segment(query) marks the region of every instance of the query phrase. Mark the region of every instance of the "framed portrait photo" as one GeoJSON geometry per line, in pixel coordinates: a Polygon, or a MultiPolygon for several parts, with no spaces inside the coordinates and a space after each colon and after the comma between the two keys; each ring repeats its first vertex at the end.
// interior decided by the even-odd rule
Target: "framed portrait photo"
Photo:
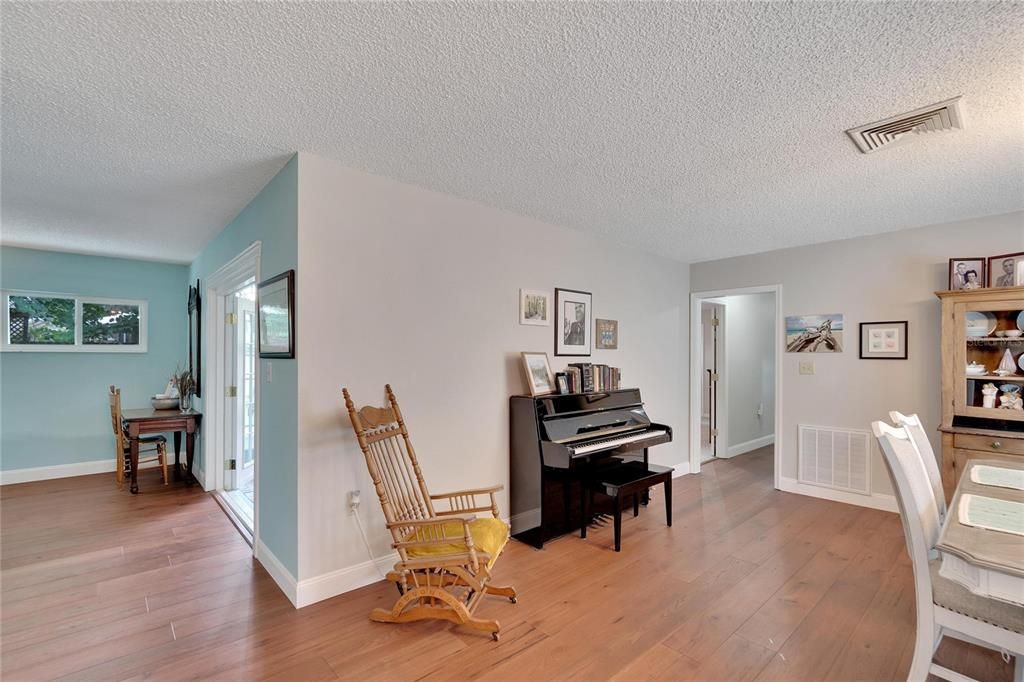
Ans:
{"type": "Polygon", "coordinates": [[[595,319],[595,347],[598,349],[618,349],[618,320],[595,319]]]}
{"type": "Polygon", "coordinates": [[[555,288],[555,356],[590,356],[592,347],[591,332],[593,328],[592,315],[592,295],[588,292],[555,288]]]}
{"type": "Polygon", "coordinates": [[[949,290],[959,290],[985,288],[986,284],[986,259],[982,257],[975,257],[971,258],[949,258],[949,290]]]}
{"type": "Polygon", "coordinates": [[[260,282],[257,288],[257,300],[259,343],[259,358],[294,358],[295,317],[294,312],[294,270],[290,270],[260,282]]]}
{"type": "Polygon", "coordinates": [[[988,286],[999,288],[1018,286],[1024,286],[1024,251],[996,256],[988,257],[988,286]]]}
{"type": "Polygon", "coordinates": [[[904,360],[908,359],[908,321],[885,321],[877,322],[860,323],[860,359],[883,359],[904,360]]]}
{"type": "Polygon", "coordinates": [[[551,322],[551,297],[549,291],[525,289],[520,289],[520,304],[519,323],[522,325],[549,326],[551,322]]]}
{"type": "Polygon", "coordinates": [[[522,364],[529,391],[531,396],[546,395],[556,392],[556,384],[548,360],[547,352],[522,352],[522,364]]]}

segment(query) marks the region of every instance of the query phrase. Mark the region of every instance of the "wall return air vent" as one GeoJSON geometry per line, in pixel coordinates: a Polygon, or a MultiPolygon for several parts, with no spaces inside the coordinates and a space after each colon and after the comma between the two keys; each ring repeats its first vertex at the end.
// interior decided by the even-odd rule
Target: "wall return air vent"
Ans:
{"type": "Polygon", "coordinates": [[[961,96],[912,111],[862,126],[850,129],[846,131],[862,153],[870,153],[887,146],[906,141],[913,135],[943,131],[949,131],[963,128],[963,120],[960,104],[961,96]]]}

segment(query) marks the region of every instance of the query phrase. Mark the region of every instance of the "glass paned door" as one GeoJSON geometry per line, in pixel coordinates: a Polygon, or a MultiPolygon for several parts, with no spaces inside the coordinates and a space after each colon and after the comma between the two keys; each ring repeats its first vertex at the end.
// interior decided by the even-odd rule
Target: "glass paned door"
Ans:
{"type": "Polygon", "coordinates": [[[223,488],[226,500],[240,520],[252,531],[255,501],[255,465],[256,349],[255,283],[251,281],[225,298],[225,408],[225,448],[223,488]]]}

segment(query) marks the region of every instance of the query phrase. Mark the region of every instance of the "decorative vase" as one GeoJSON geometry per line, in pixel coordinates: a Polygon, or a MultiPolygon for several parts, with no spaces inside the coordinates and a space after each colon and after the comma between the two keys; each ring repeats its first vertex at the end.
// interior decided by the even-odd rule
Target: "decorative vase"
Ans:
{"type": "Polygon", "coordinates": [[[193,394],[189,393],[180,395],[180,411],[183,413],[188,413],[192,411],[192,406],[193,394]]]}

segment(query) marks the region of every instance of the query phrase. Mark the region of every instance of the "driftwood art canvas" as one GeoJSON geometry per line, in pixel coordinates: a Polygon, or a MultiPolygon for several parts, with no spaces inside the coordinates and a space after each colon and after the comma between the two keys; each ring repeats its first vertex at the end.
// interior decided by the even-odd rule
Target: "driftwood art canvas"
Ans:
{"type": "Polygon", "coordinates": [[[816,314],[812,315],[792,316],[786,317],[786,352],[842,352],[844,323],[842,314],[816,314]]]}

